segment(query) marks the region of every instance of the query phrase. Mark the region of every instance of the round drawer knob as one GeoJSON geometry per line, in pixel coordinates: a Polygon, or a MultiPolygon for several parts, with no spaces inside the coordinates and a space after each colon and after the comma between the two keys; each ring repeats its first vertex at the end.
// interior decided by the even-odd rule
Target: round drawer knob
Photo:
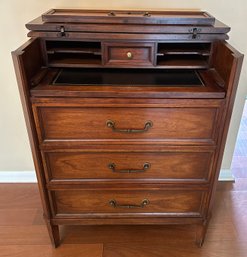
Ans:
{"type": "Polygon", "coordinates": [[[127,52],[127,57],[128,59],[132,59],[133,58],[133,54],[131,52],[127,52]]]}

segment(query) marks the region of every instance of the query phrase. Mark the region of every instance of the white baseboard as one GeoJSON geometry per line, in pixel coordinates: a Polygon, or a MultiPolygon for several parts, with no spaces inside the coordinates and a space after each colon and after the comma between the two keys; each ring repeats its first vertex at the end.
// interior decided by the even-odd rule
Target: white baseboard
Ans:
{"type": "Polygon", "coordinates": [[[0,171],[0,183],[37,183],[36,175],[34,171],[0,171]]]}
{"type": "Polygon", "coordinates": [[[217,180],[222,181],[235,181],[235,180],[230,169],[221,169],[219,177],[219,179],[217,180]]]}
{"type": "MultiPolygon", "coordinates": [[[[36,175],[34,171],[0,171],[0,183],[37,183],[36,175]]],[[[234,181],[234,177],[233,177],[230,169],[222,169],[220,173],[219,180],[220,181],[234,181]]]]}

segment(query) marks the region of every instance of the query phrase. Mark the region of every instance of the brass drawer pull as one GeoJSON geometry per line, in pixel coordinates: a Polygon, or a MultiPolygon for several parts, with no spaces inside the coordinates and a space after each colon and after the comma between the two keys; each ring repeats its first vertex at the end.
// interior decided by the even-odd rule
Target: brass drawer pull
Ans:
{"type": "Polygon", "coordinates": [[[132,59],[133,58],[133,54],[131,52],[127,52],[127,57],[128,59],[132,59]]]}
{"type": "Polygon", "coordinates": [[[139,173],[144,172],[149,169],[150,169],[151,165],[150,163],[144,163],[143,165],[143,169],[134,169],[118,170],[116,168],[116,164],[114,163],[110,163],[108,166],[108,168],[112,170],[113,172],[120,173],[139,173]]]}
{"type": "Polygon", "coordinates": [[[107,127],[112,128],[112,131],[116,132],[127,133],[140,133],[147,132],[153,125],[152,121],[147,121],[145,124],[143,129],[119,129],[115,127],[115,122],[111,120],[108,120],[106,123],[107,127]]]}
{"type": "Polygon", "coordinates": [[[149,204],[149,200],[148,199],[144,199],[141,203],[140,205],[133,205],[129,204],[125,205],[118,204],[116,200],[113,199],[109,201],[109,203],[112,207],[117,208],[128,208],[126,209],[135,208],[143,208],[147,205],[149,204]]]}

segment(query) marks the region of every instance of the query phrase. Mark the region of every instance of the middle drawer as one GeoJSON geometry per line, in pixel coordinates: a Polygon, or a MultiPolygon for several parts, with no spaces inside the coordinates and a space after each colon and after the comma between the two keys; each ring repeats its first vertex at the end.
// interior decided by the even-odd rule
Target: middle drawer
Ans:
{"type": "Polygon", "coordinates": [[[181,182],[186,181],[205,182],[209,179],[211,171],[211,165],[214,152],[212,151],[195,152],[191,151],[175,152],[118,152],[81,152],[74,150],[60,152],[54,151],[43,152],[43,156],[46,167],[47,181],[61,180],[96,179],[150,179],[181,180],[181,182]]]}

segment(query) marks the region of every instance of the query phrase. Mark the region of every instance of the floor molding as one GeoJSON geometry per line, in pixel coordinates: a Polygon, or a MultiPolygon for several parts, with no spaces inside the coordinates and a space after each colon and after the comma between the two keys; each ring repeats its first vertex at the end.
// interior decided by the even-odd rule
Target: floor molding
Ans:
{"type": "Polygon", "coordinates": [[[37,183],[36,175],[34,171],[0,171],[0,183],[37,183]]]}
{"type": "MultiPolygon", "coordinates": [[[[0,171],[0,183],[37,183],[36,175],[34,171],[0,171]]],[[[234,177],[233,177],[230,169],[222,169],[220,173],[219,180],[220,181],[234,181],[234,177]]]]}
{"type": "Polygon", "coordinates": [[[222,181],[235,181],[235,180],[230,169],[221,169],[219,177],[219,179],[217,180],[222,181]]]}

